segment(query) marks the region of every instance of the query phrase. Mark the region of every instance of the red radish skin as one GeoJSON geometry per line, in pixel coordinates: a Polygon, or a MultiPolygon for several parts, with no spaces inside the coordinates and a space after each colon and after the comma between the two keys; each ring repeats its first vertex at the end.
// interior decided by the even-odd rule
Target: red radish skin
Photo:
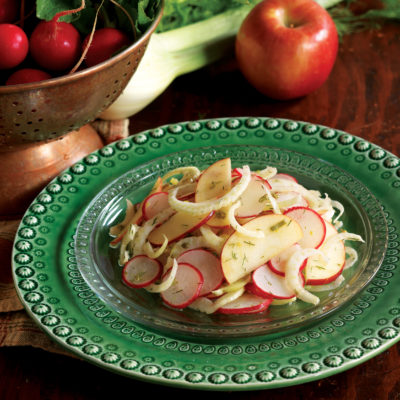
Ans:
{"type": "Polygon", "coordinates": [[[71,24],[66,22],[60,22],[59,18],[65,15],[72,14],[81,11],[86,4],[83,0],[81,7],[73,10],[69,10],[58,13],[49,21],[43,21],[38,24],[33,31],[30,38],[30,53],[37,64],[43,68],[53,71],[63,71],[72,68],[79,58],[81,53],[81,38],[79,33],[75,27],[71,24]]]}
{"type": "MultiPolygon", "coordinates": [[[[123,32],[115,28],[102,28],[95,31],[92,38],[92,41],[86,55],[85,62],[88,67],[91,67],[107,60],[120,51],[131,44],[132,40],[123,32]]],[[[85,50],[88,44],[90,35],[88,35],[85,39],[82,46],[83,51],[85,50]]]]}
{"type": "Polygon", "coordinates": [[[298,183],[297,179],[291,175],[284,173],[278,173],[270,179],[284,179],[292,181],[296,183],[298,183]]]}
{"type": "Polygon", "coordinates": [[[285,278],[272,272],[270,268],[269,269],[267,265],[263,265],[255,270],[252,274],[252,282],[246,287],[250,292],[261,297],[267,298],[282,299],[289,299],[295,297],[295,293],[287,288],[285,282],[285,278]]]}
{"type": "Polygon", "coordinates": [[[192,265],[200,271],[203,276],[204,282],[201,290],[199,296],[204,296],[209,294],[220,287],[224,280],[220,259],[211,252],[205,249],[199,248],[185,251],[177,258],[177,263],[187,263],[192,265]]]}
{"type": "Polygon", "coordinates": [[[3,23],[5,24],[0,24],[0,69],[10,69],[15,67],[22,63],[26,57],[28,53],[29,47],[29,42],[27,37],[25,33],[19,26],[7,23],[3,23]]]}
{"type": "Polygon", "coordinates": [[[5,85],[12,85],[23,84],[41,81],[50,79],[53,77],[48,73],[41,70],[29,68],[25,68],[15,71],[7,80],[5,85]]]}
{"type": "Polygon", "coordinates": [[[247,314],[258,313],[264,311],[268,308],[272,301],[272,299],[268,298],[263,298],[250,293],[246,293],[237,299],[218,309],[218,312],[224,314],[247,314]]]}
{"type": "Polygon", "coordinates": [[[326,226],[324,221],[318,213],[312,209],[307,207],[292,207],[285,211],[284,214],[298,222],[301,227],[303,231],[303,238],[298,242],[302,248],[319,248],[325,239],[326,233],[326,226]]]}
{"type": "Polygon", "coordinates": [[[145,255],[138,255],[129,260],[123,267],[122,275],[122,279],[124,283],[130,287],[135,288],[142,288],[147,286],[153,283],[161,277],[162,271],[162,266],[160,262],[145,255]]]}
{"type": "Polygon", "coordinates": [[[20,1],[16,0],[0,0],[0,23],[12,23],[16,22],[19,16],[20,6],[21,6],[20,1]]]}
{"type": "MultiPolygon", "coordinates": [[[[203,276],[197,268],[187,263],[179,263],[174,281],[170,288],[162,292],[161,296],[165,304],[173,308],[183,309],[189,305],[198,297],[204,282],[203,276]]],[[[166,276],[170,273],[170,269],[166,274],[166,276]]]]}
{"type": "Polygon", "coordinates": [[[143,202],[142,211],[144,219],[148,220],[152,218],[162,211],[169,207],[168,196],[168,192],[157,192],[149,195],[143,202]]]}
{"type": "MultiPolygon", "coordinates": [[[[285,269],[286,263],[290,257],[296,250],[300,250],[301,246],[298,244],[294,244],[294,245],[286,250],[285,250],[280,254],[274,257],[267,262],[268,267],[275,273],[281,276],[285,276],[285,269]]],[[[306,265],[307,261],[308,260],[305,260],[300,268],[300,271],[302,271],[306,265]]]]}

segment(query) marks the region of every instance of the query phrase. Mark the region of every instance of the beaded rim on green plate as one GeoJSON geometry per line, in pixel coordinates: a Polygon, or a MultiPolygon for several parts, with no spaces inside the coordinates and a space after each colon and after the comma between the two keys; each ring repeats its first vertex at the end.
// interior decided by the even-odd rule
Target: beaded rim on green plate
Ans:
{"type": "Polygon", "coordinates": [[[399,337],[400,319],[399,297],[396,290],[400,282],[398,268],[400,264],[398,232],[400,217],[398,209],[400,181],[400,161],[396,156],[365,140],[338,130],[318,125],[281,119],[243,117],[184,122],[150,130],[107,146],[80,161],[53,180],[36,198],[27,211],[17,232],[13,252],[13,272],[16,289],[27,311],[41,328],[54,340],[83,359],[114,372],[138,379],[186,388],[216,390],[247,390],[278,387],[299,384],[342,372],[375,356],[397,342],[399,337]],[[84,211],[92,199],[108,185],[125,173],[156,158],[181,151],[203,147],[223,146],[227,145],[266,146],[304,153],[331,163],[346,171],[364,184],[381,203],[388,227],[388,244],[385,257],[377,274],[363,291],[342,308],[310,326],[276,337],[264,336],[231,338],[222,343],[195,337],[179,338],[173,335],[146,328],[119,314],[93,293],[81,275],[77,265],[74,244],[76,229],[84,211]]]}

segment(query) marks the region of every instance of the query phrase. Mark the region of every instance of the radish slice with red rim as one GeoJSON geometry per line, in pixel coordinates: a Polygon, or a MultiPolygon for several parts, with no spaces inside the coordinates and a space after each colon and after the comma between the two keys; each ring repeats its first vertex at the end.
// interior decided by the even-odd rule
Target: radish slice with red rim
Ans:
{"type": "Polygon", "coordinates": [[[277,173],[276,175],[271,178],[272,179],[284,179],[292,181],[296,183],[298,183],[297,179],[291,175],[284,173],[277,173]]]}
{"type": "Polygon", "coordinates": [[[155,192],[157,193],[150,194],[143,202],[142,210],[143,214],[145,220],[149,220],[165,209],[169,207],[168,196],[168,192],[155,192]]]}
{"type": "MultiPolygon", "coordinates": [[[[202,275],[199,270],[192,265],[187,263],[179,263],[174,281],[170,287],[166,291],[161,292],[161,296],[164,302],[171,307],[181,309],[186,307],[194,301],[199,296],[204,280],[202,275]]],[[[165,274],[169,274],[169,271],[165,274]]]]}
{"type": "Polygon", "coordinates": [[[275,197],[281,210],[286,210],[290,208],[297,207],[309,207],[309,205],[307,201],[300,193],[294,191],[291,191],[287,192],[276,192],[274,193],[274,197],[275,197]]]}
{"type": "MultiPolygon", "coordinates": [[[[293,254],[293,253],[301,248],[301,246],[297,243],[282,252],[278,255],[270,259],[267,263],[268,267],[275,273],[281,276],[285,276],[285,272],[286,264],[289,259],[293,254]]],[[[301,272],[307,264],[307,260],[306,259],[300,269],[301,272]]]]}
{"type": "Polygon", "coordinates": [[[138,255],[129,260],[124,266],[122,272],[122,279],[124,283],[131,287],[136,288],[140,288],[145,287],[155,282],[161,276],[162,270],[162,266],[160,262],[145,255],[138,255]]]}
{"type": "Polygon", "coordinates": [[[253,294],[249,293],[245,293],[237,299],[229,303],[218,309],[218,312],[224,314],[243,314],[256,313],[264,311],[268,308],[272,301],[272,299],[268,298],[263,298],[253,294]]]}
{"type": "Polygon", "coordinates": [[[264,298],[285,299],[289,299],[295,297],[295,292],[287,287],[285,282],[285,278],[281,276],[274,273],[268,266],[264,264],[256,269],[252,274],[252,282],[246,287],[250,292],[264,298]]]}
{"type": "Polygon", "coordinates": [[[316,249],[321,246],[325,238],[326,232],[326,226],[324,221],[318,213],[312,209],[307,207],[293,207],[284,212],[284,214],[299,223],[303,231],[303,238],[298,242],[302,248],[312,248],[316,249]]]}
{"type": "Polygon", "coordinates": [[[199,270],[203,277],[204,282],[199,295],[201,296],[208,295],[212,291],[217,289],[222,283],[224,279],[220,259],[211,252],[205,249],[199,248],[185,251],[177,258],[178,263],[186,263],[190,264],[199,270]]]}

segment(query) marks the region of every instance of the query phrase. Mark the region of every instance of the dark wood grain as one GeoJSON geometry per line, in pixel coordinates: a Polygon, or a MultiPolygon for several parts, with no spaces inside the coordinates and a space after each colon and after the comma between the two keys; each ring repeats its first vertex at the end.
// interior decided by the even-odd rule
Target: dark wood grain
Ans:
{"type": "MultiPolygon", "coordinates": [[[[239,72],[233,58],[177,79],[164,94],[157,99],[145,110],[131,119],[131,132],[134,133],[163,124],[193,119],[230,116],[265,116],[282,117],[308,121],[338,128],[371,141],[400,156],[400,25],[388,25],[383,30],[354,34],[344,39],[333,71],[327,83],[314,93],[302,99],[285,102],[276,102],[263,97],[248,85],[239,72]]],[[[142,388],[146,396],[167,396],[173,398],[192,395],[185,390],[166,388],[117,376],[83,361],[30,348],[1,348],[0,353],[0,399],[94,399],[135,397],[142,388]]],[[[216,394],[212,393],[206,395],[234,399],[299,399],[394,400],[400,399],[400,344],[361,365],[332,377],[293,387],[263,391],[216,394]]]]}

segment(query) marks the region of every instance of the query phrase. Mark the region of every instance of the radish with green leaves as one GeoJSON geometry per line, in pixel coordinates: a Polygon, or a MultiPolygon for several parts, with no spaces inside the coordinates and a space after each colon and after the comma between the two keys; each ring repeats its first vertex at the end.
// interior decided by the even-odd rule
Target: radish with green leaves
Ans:
{"type": "Polygon", "coordinates": [[[0,25],[0,69],[10,69],[15,67],[19,65],[26,57],[28,53],[29,48],[29,44],[28,39],[25,33],[21,28],[13,24],[5,23],[0,25]]]}
{"type": "Polygon", "coordinates": [[[54,71],[64,71],[73,67],[80,57],[81,51],[81,36],[77,29],[70,23],[59,21],[61,17],[81,11],[86,6],[83,0],[81,7],[73,10],[69,10],[58,13],[49,21],[41,21],[35,28],[30,38],[30,53],[37,64],[46,69],[54,71]]]}

